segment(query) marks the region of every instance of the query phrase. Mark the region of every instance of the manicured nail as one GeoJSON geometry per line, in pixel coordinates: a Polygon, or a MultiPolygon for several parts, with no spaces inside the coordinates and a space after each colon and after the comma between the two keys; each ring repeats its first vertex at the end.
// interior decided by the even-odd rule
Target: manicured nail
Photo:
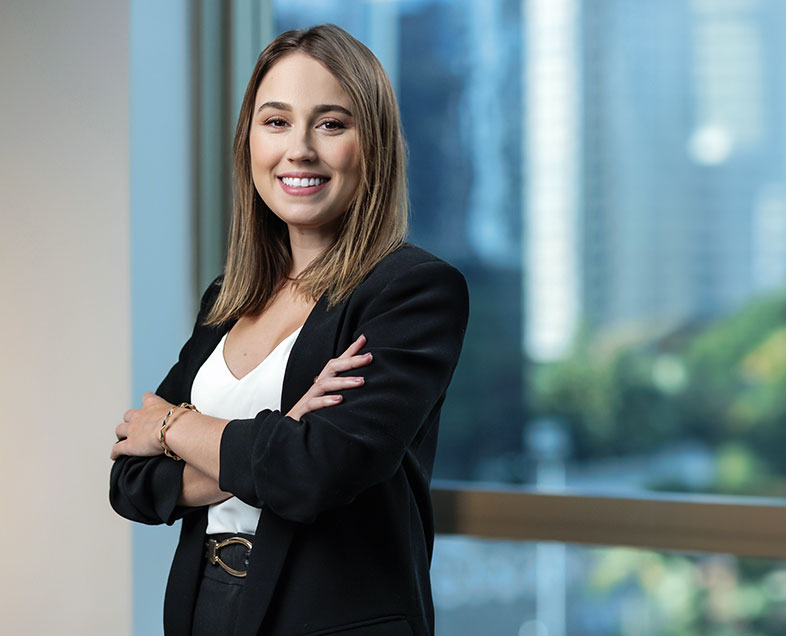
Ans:
{"type": "Polygon", "coordinates": [[[360,384],[364,382],[364,378],[362,377],[355,377],[354,379],[353,377],[353,382],[357,384],[360,384]]]}
{"type": "Polygon", "coordinates": [[[334,402],[339,402],[342,400],[342,396],[340,395],[333,395],[335,396],[330,396],[331,401],[334,402]]]}

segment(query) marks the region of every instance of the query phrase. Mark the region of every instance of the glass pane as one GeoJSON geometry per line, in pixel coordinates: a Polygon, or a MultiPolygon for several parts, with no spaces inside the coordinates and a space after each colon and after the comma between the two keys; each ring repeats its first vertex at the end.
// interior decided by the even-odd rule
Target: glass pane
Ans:
{"type": "Polygon", "coordinates": [[[469,282],[472,306],[464,353],[444,409],[436,477],[508,482],[609,491],[663,490],[768,495],[785,495],[786,395],[786,48],[786,3],[779,0],[694,0],[683,2],[611,0],[401,0],[397,2],[276,0],[277,31],[330,21],[345,27],[371,47],[389,71],[398,92],[410,153],[413,241],[460,267],[469,282]]]}
{"type": "Polygon", "coordinates": [[[748,636],[769,636],[786,633],[786,563],[710,554],[696,555],[654,552],[621,548],[589,548],[570,545],[481,540],[444,536],[437,539],[431,572],[436,610],[437,636],[474,636],[481,633],[499,636],[748,636]]]}

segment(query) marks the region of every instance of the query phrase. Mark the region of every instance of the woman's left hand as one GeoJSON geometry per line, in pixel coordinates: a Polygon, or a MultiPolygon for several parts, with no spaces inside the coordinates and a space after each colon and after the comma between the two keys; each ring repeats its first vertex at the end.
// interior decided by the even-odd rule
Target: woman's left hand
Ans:
{"type": "Polygon", "coordinates": [[[122,423],[117,426],[115,430],[118,442],[114,444],[110,456],[113,461],[122,455],[143,456],[153,456],[164,453],[159,441],[159,434],[163,420],[173,405],[153,393],[149,392],[142,395],[142,406],[138,409],[129,409],[124,415],[122,423]]]}

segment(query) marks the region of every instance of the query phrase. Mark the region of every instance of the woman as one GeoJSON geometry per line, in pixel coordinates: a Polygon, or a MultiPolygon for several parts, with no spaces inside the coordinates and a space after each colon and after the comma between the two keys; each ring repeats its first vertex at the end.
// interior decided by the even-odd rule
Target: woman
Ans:
{"type": "Polygon", "coordinates": [[[403,243],[407,212],[403,146],[395,97],[383,68],[366,47],[335,25],[281,34],[261,53],[245,93],[235,137],[236,198],[225,274],[206,291],[192,336],[157,392],[143,395],[142,408],[129,410],[116,430],[110,498],[118,514],[148,524],[183,522],[167,587],[164,622],[167,634],[433,634],[433,609],[428,573],[434,535],[429,490],[441,406],[460,351],[468,312],[466,284],[457,270],[419,248],[403,243]]]}

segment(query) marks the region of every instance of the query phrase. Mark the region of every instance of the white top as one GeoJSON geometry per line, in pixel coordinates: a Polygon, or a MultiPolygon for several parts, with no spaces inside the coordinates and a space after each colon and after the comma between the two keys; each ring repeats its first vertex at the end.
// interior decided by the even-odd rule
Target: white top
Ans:
{"type": "MultiPolygon", "coordinates": [[[[284,374],[292,347],[302,327],[300,327],[275,347],[266,358],[247,374],[238,380],[229,370],[224,357],[225,334],[212,353],[200,368],[193,381],[191,396],[193,403],[201,413],[224,419],[251,419],[264,409],[276,410],[281,408],[281,397],[284,374]]],[[[230,533],[255,534],[261,510],[248,505],[234,497],[221,503],[210,505],[208,512],[207,534],[230,533]]]]}

